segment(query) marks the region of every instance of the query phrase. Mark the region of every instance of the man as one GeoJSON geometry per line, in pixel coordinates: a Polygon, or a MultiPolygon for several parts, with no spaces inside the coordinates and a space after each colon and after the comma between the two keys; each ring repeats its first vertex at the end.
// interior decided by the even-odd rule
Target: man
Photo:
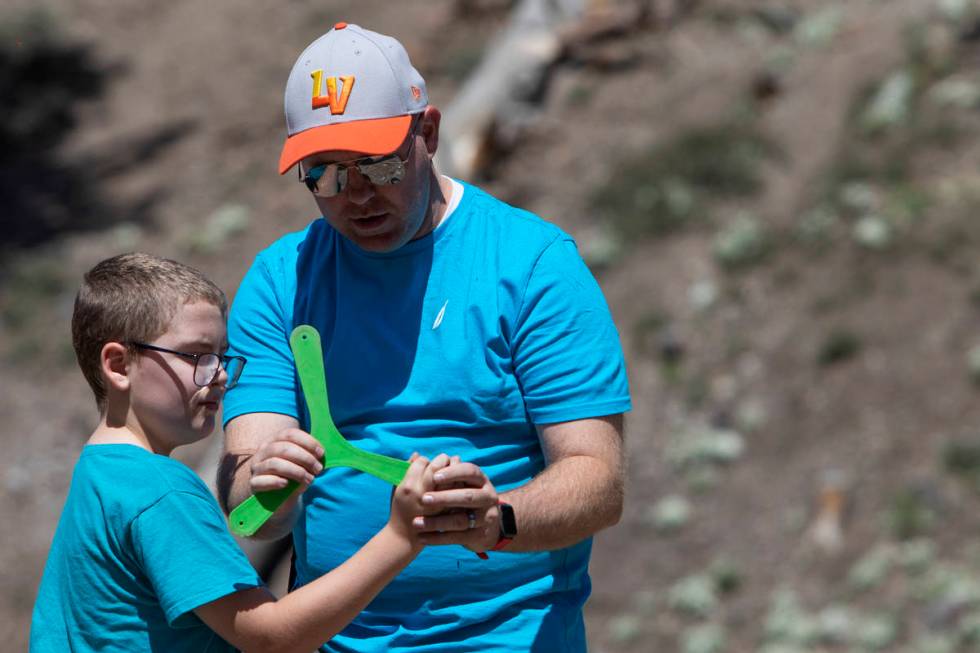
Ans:
{"type": "MultiPolygon", "coordinates": [[[[475,187],[440,175],[432,165],[439,138],[440,111],[428,104],[425,83],[395,39],[340,22],[301,53],[286,84],[285,107],[288,135],[280,160],[280,174],[295,166],[323,217],[260,253],[237,293],[228,328],[233,352],[250,360],[244,375],[225,401],[226,450],[218,485],[229,509],[251,494],[309,478],[318,468],[287,339],[295,324],[312,324],[321,332],[332,414],[342,434],[358,447],[392,456],[454,454],[454,464],[435,475],[436,490],[427,497],[432,514],[416,520],[424,542],[432,545],[324,649],[340,651],[583,651],[586,645],[581,609],[591,589],[587,570],[592,534],[619,521],[623,498],[622,415],[630,406],[622,353],[604,298],[568,235],[533,215],[499,202],[475,187]]],[[[340,564],[386,520],[390,487],[368,475],[340,467],[319,475],[300,500],[292,498],[258,534],[275,538],[294,532],[297,583],[302,585],[340,564]]]]}

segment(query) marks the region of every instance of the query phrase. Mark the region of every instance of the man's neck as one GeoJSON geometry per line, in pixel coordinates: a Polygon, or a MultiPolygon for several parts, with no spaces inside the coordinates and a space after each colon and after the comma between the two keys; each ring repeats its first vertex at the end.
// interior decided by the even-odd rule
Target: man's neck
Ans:
{"type": "Polygon", "coordinates": [[[431,203],[433,210],[432,230],[436,229],[445,217],[446,213],[453,190],[451,180],[440,174],[433,168],[436,182],[434,192],[435,197],[431,203]]]}
{"type": "Polygon", "coordinates": [[[440,175],[433,164],[430,169],[428,208],[427,215],[420,230],[413,240],[429,234],[437,228],[445,216],[452,190],[452,184],[448,179],[440,175]]]}
{"type": "Polygon", "coordinates": [[[425,203],[427,207],[425,216],[420,226],[410,240],[414,241],[431,233],[436,229],[445,217],[453,189],[452,181],[437,172],[435,165],[431,165],[429,169],[428,194],[425,203]]]}

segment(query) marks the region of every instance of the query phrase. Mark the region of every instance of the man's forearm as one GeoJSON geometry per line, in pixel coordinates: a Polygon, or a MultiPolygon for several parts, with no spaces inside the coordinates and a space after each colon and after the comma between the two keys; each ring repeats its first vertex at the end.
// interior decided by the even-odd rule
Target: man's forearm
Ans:
{"type": "MultiPolygon", "coordinates": [[[[277,447],[276,440],[296,438],[297,434],[289,435],[288,431],[298,426],[296,419],[285,415],[266,413],[253,413],[236,417],[226,425],[224,451],[218,471],[216,483],[220,502],[225,511],[229,513],[252,494],[253,468],[257,465],[253,458],[259,452],[266,460],[258,465],[260,470],[268,465],[269,446],[277,447]]],[[[299,491],[288,499],[253,537],[260,539],[278,539],[287,535],[292,529],[298,514],[299,491]]],[[[315,442],[305,432],[302,436],[315,446],[315,442]]],[[[272,455],[284,455],[281,445],[272,455]]]]}
{"type": "MultiPolygon", "coordinates": [[[[224,453],[218,468],[217,485],[219,500],[226,515],[251,495],[249,484],[249,463],[253,452],[229,452],[224,453]]],[[[252,537],[265,540],[275,540],[284,537],[290,533],[298,516],[298,505],[300,493],[296,492],[284,503],[252,537]]]]}
{"type": "Polygon", "coordinates": [[[624,491],[621,470],[610,468],[604,461],[588,456],[572,456],[553,463],[527,484],[501,495],[500,500],[512,505],[517,519],[518,536],[503,550],[508,551],[530,551],[551,550],[570,546],[618,522],[622,512],[624,491]]]}
{"type": "Polygon", "coordinates": [[[623,453],[623,418],[620,414],[538,426],[538,431],[547,463],[544,469],[524,486],[499,494],[486,474],[475,464],[458,461],[433,475],[438,489],[422,498],[430,512],[416,525],[425,544],[442,545],[459,544],[478,552],[493,548],[500,536],[500,511],[496,504],[499,500],[513,505],[517,534],[502,551],[534,551],[559,549],[572,545],[619,521],[623,506],[625,467],[623,453]]]}

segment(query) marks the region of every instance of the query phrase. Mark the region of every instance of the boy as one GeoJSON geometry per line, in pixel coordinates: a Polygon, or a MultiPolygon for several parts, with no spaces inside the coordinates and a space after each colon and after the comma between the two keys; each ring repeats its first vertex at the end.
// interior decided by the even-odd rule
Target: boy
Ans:
{"type": "MultiPolygon", "coordinates": [[[[260,651],[310,651],[334,636],[422,549],[411,522],[423,512],[421,495],[433,486],[432,473],[449,462],[443,455],[431,462],[416,456],[404,480],[395,491],[388,524],[341,567],[276,602],[227,531],[222,513],[202,480],[186,466],[168,457],[175,447],[200,440],[212,432],[224,391],[236,382],[246,360],[225,355],[227,302],[222,291],[197,271],[174,261],[137,253],[108,258],[88,272],[77,296],[72,323],[73,343],[80,366],[95,395],[102,419],[81,453],[49,556],[33,613],[30,651],[222,651],[236,648],[260,651]]],[[[320,470],[321,446],[311,438],[296,441],[306,449],[304,489],[320,470]]]]}

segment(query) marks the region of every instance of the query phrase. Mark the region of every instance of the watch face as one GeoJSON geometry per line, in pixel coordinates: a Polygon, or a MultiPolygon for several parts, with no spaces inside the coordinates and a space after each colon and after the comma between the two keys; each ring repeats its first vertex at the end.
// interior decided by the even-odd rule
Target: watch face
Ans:
{"type": "Polygon", "coordinates": [[[500,527],[502,537],[511,538],[517,536],[517,526],[514,511],[511,505],[504,503],[499,503],[500,517],[500,527]]]}

